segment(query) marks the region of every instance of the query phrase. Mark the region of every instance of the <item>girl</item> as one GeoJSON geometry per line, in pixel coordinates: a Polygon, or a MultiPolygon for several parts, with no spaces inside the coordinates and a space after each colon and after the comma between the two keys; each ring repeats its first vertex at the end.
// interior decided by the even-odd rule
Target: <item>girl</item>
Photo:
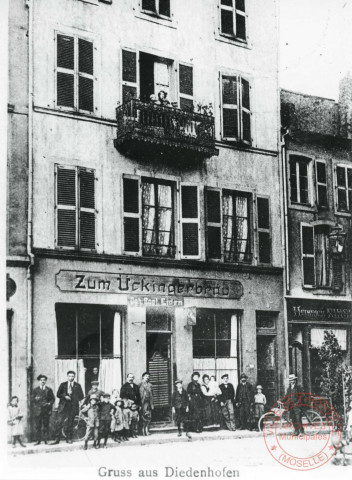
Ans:
{"type": "Polygon", "coordinates": [[[21,437],[23,434],[23,429],[22,420],[23,416],[19,408],[18,403],[19,400],[17,396],[12,396],[10,403],[8,406],[8,423],[10,426],[10,430],[12,441],[13,449],[16,445],[16,440],[23,447],[27,447],[22,441],[21,437]]]}
{"type": "Polygon", "coordinates": [[[111,427],[112,436],[115,442],[116,442],[120,443],[122,439],[122,432],[124,427],[123,412],[124,402],[120,399],[118,399],[115,403],[115,410],[114,414],[112,418],[111,427]]]}

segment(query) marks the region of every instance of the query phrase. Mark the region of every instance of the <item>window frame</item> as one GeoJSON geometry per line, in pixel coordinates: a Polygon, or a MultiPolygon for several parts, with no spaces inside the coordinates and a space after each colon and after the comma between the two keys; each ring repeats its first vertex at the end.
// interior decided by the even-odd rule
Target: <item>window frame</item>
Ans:
{"type": "MultiPolygon", "coordinates": [[[[247,11],[246,4],[244,11],[237,9],[236,4],[238,0],[232,0],[233,3],[232,6],[223,5],[221,2],[223,0],[218,0],[218,27],[219,35],[226,38],[240,43],[246,45],[248,44],[248,37],[247,30],[248,24],[247,20],[248,16],[246,12],[247,11]],[[233,34],[226,33],[222,32],[222,10],[228,11],[232,12],[232,20],[233,34]],[[245,23],[245,33],[246,39],[237,36],[237,15],[243,16],[245,23]]],[[[247,2],[250,0],[246,0],[247,2]]]]}
{"type": "MultiPolygon", "coordinates": [[[[288,156],[288,167],[287,171],[289,190],[289,204],[290,208],[299,209],[306,209],[310,211],[314,210],[315,206],[313,205],[312,192],[314,191],[313,186],[313,174],[312,170],[315,159],[314,157],[303,154],[300,152],[290,152],[288,156]],[[292,197],[291,190],[292,192],[291,171],[291,162],[293,157],[299,157],[307,163],[307,177],[308,199],[308,203],[303,203],[292,201],[292,197]]],[[[296,162],[296,179],[297,177],[297,164],[299,163],[296,159],[295,164],[296,162]]],[[[300,196],[300,191],[297,183],[297,192],[299,192],[299,198],[300,196]]]]}
{"type": "Polygon", "coordinates": [[[350,206],[349,192],[351,192],[351,198],[352,196],[352,189],[348,185],[348,170],[351,170],[351,176],[352,174],[352,165],[345,164],[341,163],[337,163],[334,167],[334,184],[335,196],[334,194],[335,200],[335,214],[337,215],[350,217],[352,214],[352,203],[350,206]],[[338,196],[339,190],[343,190],[345,192],[347,209],[346,211],[342,210],[339,210],[338,200],[338,196]],[[345,171],[345,182],[346,188],[339,187],[337,177],[337,168],[343,168],[345,171]]]}
{"type": "Polygon", "coordinates": [[[329,202],[328,187],[327,166],[327,162],[324,160],[320,159],[316,159],[314,164],[315,168],[315,186],[316,204],[318,208],[323,210],[328,210],[329,208],[329,202]],[[318,164],[320,164],[324,165],[325,169],[325,176],[326,182],[324,183],[318,181],[318,164]],[[320,204],[319,193],[319,186],[321,186],[325,187],[326,191],[326,197],[327,201],[325,206],[320,204]]]}
{"type": "Polygon", "coordinates": [[[140,0],[139,4],[140,6],[140,11],[142,14],[149,15],[156,18],[169,21],[172,21],[172,13],[171,0],[170,1],[170,16],[163,15],[159,13],[160,11],[160,0],[154,0],[155,2],[155,10],[156,11],[143,9],[143,4],[142,0],[140,0]]]}
{"type": "Polygon", "coordinates": [[[81,113],[87,115],[94,115],[98,109],[97,94],[97,71],[96,71],[98,63],[97,53],[97,39],[92,36],[86,35],[71,29],[65,31],[65,29],[55,29],[54,32],[54,108],[60,111],[81,113]],[[58,67],[58,58],[57,54],[58,44],[58,35],[74,38],[74,69],[67,69],[63,67],[58,67]],[[74,80],[74,90],[73,107],[58,105],[58,94],[57,96],[58,83],[57,79],[58,73],[63,73],[72,75],[74,80]],[[83,40],[92,43],[93,59],[93,75],[82,72],[79,72],[79,40],[83,40]],[[93,84],[93,109],[92,111],[81,109],[79,107],[79,79],[80,77],[92,80],[93,84]]]}

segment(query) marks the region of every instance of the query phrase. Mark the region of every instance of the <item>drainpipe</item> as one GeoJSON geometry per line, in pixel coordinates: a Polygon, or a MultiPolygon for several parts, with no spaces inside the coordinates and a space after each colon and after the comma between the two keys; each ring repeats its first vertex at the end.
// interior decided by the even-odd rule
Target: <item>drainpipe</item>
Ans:
{"type": "Polygon", "coordinates": [[[31,401],[30,403],[33,372],[32,344],[33,328],[33,276],[34,256],[32,252],[33,228],[32,220],[33,216],[33,0],[26,0],[26,6],[28,9],[28,195],[27,218],[27,253],[30,259],[30,263],[27,269],[27,363],[27,402],[28,412],[30,412],[31,406],[31,401]]]}

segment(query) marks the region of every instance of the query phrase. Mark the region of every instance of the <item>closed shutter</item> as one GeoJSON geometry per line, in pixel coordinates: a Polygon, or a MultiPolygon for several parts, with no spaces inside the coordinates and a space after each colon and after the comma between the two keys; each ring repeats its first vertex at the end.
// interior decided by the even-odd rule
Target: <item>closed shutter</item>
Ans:
{"type": "Polygon", "coordinates": [[[95,215],[95,176],[94,171],[91,170],[79,169],[79,190],[80,198],[79,221],[79,226],[80,248],[92,250],[95,249],[95,215]]]}
{"type": "Polygon", "coordinates": [[[94,110],[94,81],[93,77],[94,71],[93,72],[94,65],[93,56],[93,43],[89,41],[79,38],[78,41],[78,69],[79,73],[78,82],[78,99],[79,109],[91,112],[94,110]]]}
{"type": "Polygon", "coordinates": [[[221,203],[221,190],[213,188],[207,187],[205,191],[206,215],[206,231],[207,253],[207,257],[210,259],[222,259],[222,241],[221,239],[222,235],[221,228],[222,230],[221,214],[222,210],[221,203]]]}
{"type": "Polygon", "coordinates": [[[137,57],[137,52],[129,50],[122,50],[122,102],[125,103],[138,96],[137,81],[138,74],[137,57]]]}
{"type": "Polygon", "coordinates": [[[181,255],[184,258],[199,258],[200,254],[199,241],[199,210],[198,187],[195,185],[181,185],[181,236],[182,240],[181,255]]]}
{"type": "Polygon", "coordinates": [[[124,253],[140,253],[140,236],[141,230],[140,221],[140,182],[139,178],[123,177],[123,199],[124,221],[124,253]]]}
{"type": "Polygon", "coordinates": [[[257,215],[258,237],[259,263],[271,263],[271,251],[270,228],[270,210],[269,199],[264,197],[257,197],[257,215]]]}
{"type": "Polygon", "coordinates": [[[193,111],[194,107],[193,98],[193,67],[187,65],[179,64],[179,96],[180,108],[187,111],[193,111]]]}
{"type": "Polygon", "coordinates": [[[242,140],[247,143],[251,143],[251,124],[250,101],[250,86],[248,81],[242,78],[241,79],[242,101],[241,109],[242,121],[242,140]]]}
{"type": "Polygon", "coordinates": [[[303,286],[314,286],[315,282],[315,261],[314,238],[314,228],[309,225],[301,225],[301,244],[302,260],[302,264],[303,286]]]}
{"type": "Polygon", "coordinates": [[[56,243],[58,247],[76,248],[77,244],[77,233],[76,217],[77,213],[76,182],[76,169],[74,168],[57,166],[56,173],[56,225],[57,223],[56,243]]]}
{"type": "Polygon", "coordinates": [[[58,34],[57,37],[57,61],[56,94],[56,102],[58,106],[74,108],[74,37],[58,34]]]}

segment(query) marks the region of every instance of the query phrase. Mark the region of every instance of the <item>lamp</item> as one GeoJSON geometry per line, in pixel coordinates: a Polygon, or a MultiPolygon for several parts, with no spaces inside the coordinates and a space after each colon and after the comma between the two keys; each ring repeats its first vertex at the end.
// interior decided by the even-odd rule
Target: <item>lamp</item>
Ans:
{"type": "Polygon", "coordinates": [[[329,246],[330,252],[332,256],[338,259],[342,259],[344,254],[344,250],[346,238],[346,234],[347,233],[343,232],[342,227],[337,224],[336,225],[336,226],[332,228],[330,233],[329,236],[329,246]]]}

